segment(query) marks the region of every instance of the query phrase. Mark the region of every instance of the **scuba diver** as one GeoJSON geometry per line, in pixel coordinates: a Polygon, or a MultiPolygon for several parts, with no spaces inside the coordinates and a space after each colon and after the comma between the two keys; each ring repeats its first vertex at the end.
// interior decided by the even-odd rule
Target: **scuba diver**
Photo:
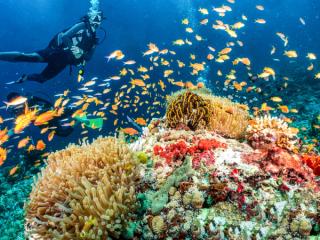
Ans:
{"type": "Polygon", "coordinates": [[[0,52],[0,60],[11,62],[21,62],[44,63],[48,64],[44,70],[39,74],[29,74],[31,75],[23,74],[15,83],[22,83],[27,80],[30,81],[35,81],[39,83],[43,83],[55,77],[68,66],[84,66],[86,62],[90,60],[94,52],[96,47],[99,43],[99,39],[97,37],[96,32],[104,19],[102,11],[92,11],[91,8],[87,15],[82,18],[80,22],[65,30],[55,35],[53,39],[50,42],[47,48],[33,53],[13,52],[0,52]]]}

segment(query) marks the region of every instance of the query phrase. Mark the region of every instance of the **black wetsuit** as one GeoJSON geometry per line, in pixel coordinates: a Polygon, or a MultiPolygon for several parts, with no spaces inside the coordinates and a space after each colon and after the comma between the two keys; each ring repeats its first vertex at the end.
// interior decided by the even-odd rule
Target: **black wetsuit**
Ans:
{"type": "Polygon", "coordinates": [[[15,62],[39,62],[48,63],[45,69],[39,74],[24,75],[25,80],[35,81],[41,83],[43,83],[53,78],[63,71],[67,66],[78,65],[82,64],[86,61],[90,60],[91,56],[92,56],[98,41],[96,34],[91,27],[88,18],[84,17],[82,22],[78,23],[56,35],[50,42],[47,48],[38,51],[32,54],[28,54],[16,52],[0,53],[0,60],[15,62]],[[76,58],[71,49],[73,47],[77,47],[83,51],[80,57],[76,58]],[[61,42],[59,36],[64,35],[61,42]],[[76,44],[74,43],[74,39],[76,39],[76,44]]]}

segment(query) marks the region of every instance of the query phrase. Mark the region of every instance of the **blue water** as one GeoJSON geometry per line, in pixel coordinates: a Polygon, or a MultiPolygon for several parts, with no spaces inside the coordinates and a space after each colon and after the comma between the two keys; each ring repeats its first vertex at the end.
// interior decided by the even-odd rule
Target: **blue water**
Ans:
{"type": "MultiPolygon", "coordinates": [[[[208,53],[208,44],[219,50],[225,47],[226,42],[233,40],[223,31],[215,31],[211,28],[212,20],[219,19],[216,13],[210,13],[209,18],[210,22],[208,26],[201,26],[197,23],[204,18],[198,11],[199,7],[220,6],[225,3],[233,8],[233,12],[220,19],[227,23],[231,24],[241,20],[241,14],[246,15],[249,19],[244,30],[238,31],[238,39],[245,43],[243,48],[237,47],[230,55],[234,57],[250,57],[252,64],[252,73],[260,73],[265,66],[273,67],[280,75],[285,76],[298,65],[307,67],[309,63],[304,56],[310,51],[320,56],[320,43],[319,22],[320,2],[316,0],[274,0],[262,1],[242,0],[230,5],[227,1],[215,1],[185,0],[124,0],[122,1],[101,1],[101,7],[107,19],[101,24],[107,33],[106,40],[99,45],[93,58],[85,67],[85,76],[87,80],[93,77],[105,78],[116,75],[123,66],[117,61],[106,62],[105,56],[117,49],[121,49],[125,54],[127,59],[135,59],[139,65],[148,65],[148,59],[142,57],[142,52],[147,51],[147,44],[151,42],[156,43],[161,49],[166,48],[175,50],[178,54],[172,59],[179,59],[189,64],[189,56],[192,52],[199,59],[204,59],[208,53]],[[188,18],[195,31],[207,40],[187,47],[188,51],[182,50],[172,46],[172,41],[186,37],[185,27],[181,23],[182,18],[188,18]],[[300,56],[296,63],[290,64],[288,59],[282,55],[283,51],[283,44],[275,32],[284,32],[289,38],[288,49],[295,49],[300,56]],[[253,23],[255,18],[263,18],[267,20],[267,24],[261,26],[253,23]],[[270,52],[272,44],[278,49],[277,54],[271,57],[270,52]],[[265,11],[261,12],[254,8],[256,4],[264,5],[265,11]],[[306,21],[306,25],[302,25],[299,21],[300,16],[306,21]],[[277,62],[271,59],[278,58],[282,61],[277,62]]],[[[77,22],[87,11],[89,7],[89,2],[84,0],[56,0],[52,1],[38,0],[32,1],[22,0],[16,1],[0,1],[1,14],[0,19],[0,51],[16,51],[31,52],[45,48],[55,34],[77,22]]],[[[3,83],[14,81],[24,73],[33,73],[40,72],[46,64],[20,63],[10,63],[0,62],[0,86],[2,90],[0,100],[3,101],[9,92],[14,91],[39,95],[54,101],[54,95],[70,89],[75,96],[79,87],[76,80],[78,69],[74,68],[71,76],[68,68],[61,74],[55,78],[43,84],[28,82],[21,85],[7,85],[3,83]]],[[[217,95],[231,95],[230,91],[223,91],[223,80],[216,77],[216,73],[219,68],[226,74],[233,68],[231,62],[221,65],[208,63],[209,67],[203,77],[207,81],[207,85],[217,95]]],[[[77,130],[71,137],[52,143],[50,147],[55,148],[61,148],[70,142],[77,142],[80,136],[77,130]]],[[[92,133],[89,137],[95,137],[100,134],[111,134],[114,129],[113,124],[114,117],[110,115],[110,120],[106,122],[103,131],[98,133],[92,133]]],[[[162,77],[163,71],[160,67],[151,74],[152,81],[157,82],[162,77]]],[[[176,80],[191,80],[196,81],[197,77],[182,73],[176,80]]],[[[315,90],[320,89],[319,81],[315,82],[310,74],[308,85],[314,85],[315,90]]],[[[282,83],[276,82],[264,84],[263,88],[274,88],[282,83]]],[[[122,81],[112,83],[112,88],[117,89],[126,82],[122,81]]],[[[41,137],[31,128],[27,133],[35,136],[36,139],[41,137]]],[[[233,94],[236,99],[242,100],[244,94],[233,94]]],[[[318,72],[320,68],[316,61],[313,73],[318,72]]],[[[294,103],[294,97],[288,98],[286,104],[294,103]]],[[[104,31],[98,31],[98,35],[103,39],[104,31]]],[[[244,71],[242,75],[243,81],[247,80],[247,76],[244,71]]],[[[179,89],[173,86],[168,92],[179,89]]],[[[0,115],[7,117],[6,112],[2,111],[0,115]]],[[[119,117],[125,119],[125,112],[119,117]]],[[[296,89],[290,89],[293,94],[296,89]]],[[[304,84],[299,85],[302,89],[304,84]]],[[[109,101],[106,96],[104,100],[109,101]]],[[[163,109],[158,109],[163,113],[163,109]]]]}

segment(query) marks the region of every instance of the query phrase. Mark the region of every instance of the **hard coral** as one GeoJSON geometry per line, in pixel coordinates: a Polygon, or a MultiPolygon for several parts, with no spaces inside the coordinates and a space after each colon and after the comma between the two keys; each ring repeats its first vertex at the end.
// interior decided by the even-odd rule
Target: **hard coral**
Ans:
{"type": "Polygon", "coordinates": [[[253,148],[271,148],[276,146],[292,151],[296,151],[298,143],[297,136],[298,130],[294,128],[289,127],[288,124],[281,119],[276,117],[272,117],[268,115],[263,117],[258,117],[250,121],[249,120],[249,125],[247,131],[247,139],[253,148]]]}
{"type": "Polygon", "coordinates": [[[244,137],[245,131],[247,127],[249,116],[248,112],[244,106],[233,102],[226,98],[217,97],[207,93],[196,91],[183,91],[170,97],[168,102],[169,102],[166,114],[166,123],[170,128],[181,129],[185,129],[187,128],[191,130],[203,129],[216,132],[224,136],[238,139],[244,137]]]}
{"type": "Polygon", "coordinates": [[[128,148],[126,144],[115,138],[100,138],[90,145],[76,146],[71,146],[64,150],[51,154],[48,159],[48,165],[41,173],[37,182],[36,182],[30,195],[30,200],[26,207],[26,234],[33,239],[106,239],[109,237],[119,238],[136,206],[135,189],[135,184],[138,176],[137,169],[137,164],[132,153],[128,148]]]}

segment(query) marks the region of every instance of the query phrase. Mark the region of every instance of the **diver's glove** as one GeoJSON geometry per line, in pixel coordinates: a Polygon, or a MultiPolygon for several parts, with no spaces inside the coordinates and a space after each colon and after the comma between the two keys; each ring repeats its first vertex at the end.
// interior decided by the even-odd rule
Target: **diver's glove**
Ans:
{"type": "Polygon", "coordinates": [[[27,76],[28,75],[24,74],[14,83],[20,84],[26,81],[27,80],[27,76]]]}
{"type": "Polygon", "coordinates": [[[83,50],[76,46],[72,46],[71,49],[71,50],[73,54],[76,59],[79,59],[83,56],[84,52],[83,50]]]}

